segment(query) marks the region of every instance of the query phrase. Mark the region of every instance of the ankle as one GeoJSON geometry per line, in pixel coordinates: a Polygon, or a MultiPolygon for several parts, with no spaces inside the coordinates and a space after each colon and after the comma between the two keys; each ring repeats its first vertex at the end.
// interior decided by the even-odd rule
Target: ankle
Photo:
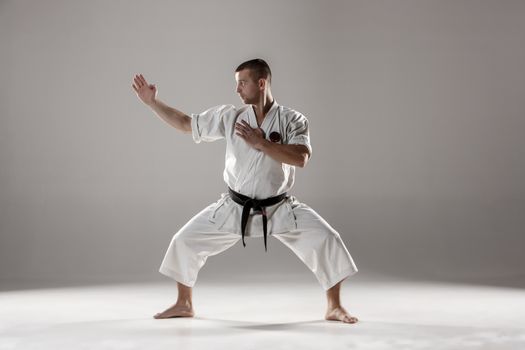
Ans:
{"type": "Polygon", "coordinates": [[[192,307],[192,301],[189,299],[178,299],[176,303],[176,305],[181,306],[188,307],[192,307]]]}
{"type": "Polygon", "coordinates": [[[341,307],[341,306],[340,302],[336,301],[328,301],[328,309],[333,309],[341,307]]]}

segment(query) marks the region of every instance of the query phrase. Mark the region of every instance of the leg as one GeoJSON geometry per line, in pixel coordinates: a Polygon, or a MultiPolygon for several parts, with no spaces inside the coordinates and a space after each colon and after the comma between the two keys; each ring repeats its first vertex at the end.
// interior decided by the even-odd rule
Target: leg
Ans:
{"type": "Polygon", "coordinates": [[[219,253],[233,246],[241,237],[237,234],[219,231],[215,229],[212,222],[208,218],[213,211],[214,203],[196,215],[174,235],[159,270],[163,274],[176,280],[178,289],[178,298],[176,303],[164,311],[155,315],[154,318],[188,317],[192,317],[194,313],[192,302],[192,288],[195,283],[200,269],[205,263],[208,257],[219,253]]]}
{"type": "Polygon", "coordinates": [[[354,262],[339,234],[317,213],[305,204],[294,201],[292,205],[293,214],[296,218],[297,229],[287,232],[272,235],[292,250],[308,267],[314,274],[325,291],[328,299],[328,309],[325,315],[325,319],[342,321],[348,323],[354,323],[358,320],[346,312],[340,302],[340,286],[342,281],[358,271],[354,262]]]}

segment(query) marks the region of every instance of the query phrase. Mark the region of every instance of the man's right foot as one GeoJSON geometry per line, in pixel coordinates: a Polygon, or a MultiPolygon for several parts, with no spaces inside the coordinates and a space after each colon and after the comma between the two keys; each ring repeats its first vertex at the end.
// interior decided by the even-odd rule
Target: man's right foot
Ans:
{"type": "Polygon", "coordinates": [[[194,311],[192,307],[192,306],[185,305],[181,304],[174,304],[174,305],[162,312],[158,313],[153,316],[156,319],[174,318],[177,317],[193,317],[194,315],[194,311]]]}

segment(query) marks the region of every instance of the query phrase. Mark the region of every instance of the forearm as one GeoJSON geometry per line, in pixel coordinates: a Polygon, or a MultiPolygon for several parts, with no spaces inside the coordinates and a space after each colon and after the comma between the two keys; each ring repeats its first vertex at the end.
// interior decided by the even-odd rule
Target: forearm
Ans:
{"type": "Polygon", "coordinates": [[[306,165],[309,155],[308,150],[305,145],[285,144],[274,143],[264,139],[258,148],[258,149],[277,161],[295,166],[303,167],[306,165]]]}
{"type": "Polygon", "coordinates": [[[157,99],[152,103],[148,105],[161,119],[170,125],[181,131],[185,133],[191,133],[191,117],[180,111],[174,108],[167,105],[161,101],[157,99]]]}

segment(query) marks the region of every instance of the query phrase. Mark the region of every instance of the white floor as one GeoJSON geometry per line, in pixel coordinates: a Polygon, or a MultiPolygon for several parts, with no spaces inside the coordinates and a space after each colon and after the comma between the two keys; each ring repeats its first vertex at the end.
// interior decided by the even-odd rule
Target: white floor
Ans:
{"type": "Polygon", "coordinates": [[[193,293],[196,317],[161,320],[152,319],[152,315],[173,303],[176,297],[175,283],[102,285],[85,287],[14,290],[0,292],[0,349],[204,349],[395,349],[525,349],[525,290],[518,289],[448,284],[436,284],[399,280],[365,279],[355,276],[345,281],[342,290],[343,305],[360,320],[356,325],[323,320],[326,303],[324,291],[314,282],[272,282],[269,277],[262,283],[244,281],[228,285],[202,281],[198,281],[193,293]]]}

